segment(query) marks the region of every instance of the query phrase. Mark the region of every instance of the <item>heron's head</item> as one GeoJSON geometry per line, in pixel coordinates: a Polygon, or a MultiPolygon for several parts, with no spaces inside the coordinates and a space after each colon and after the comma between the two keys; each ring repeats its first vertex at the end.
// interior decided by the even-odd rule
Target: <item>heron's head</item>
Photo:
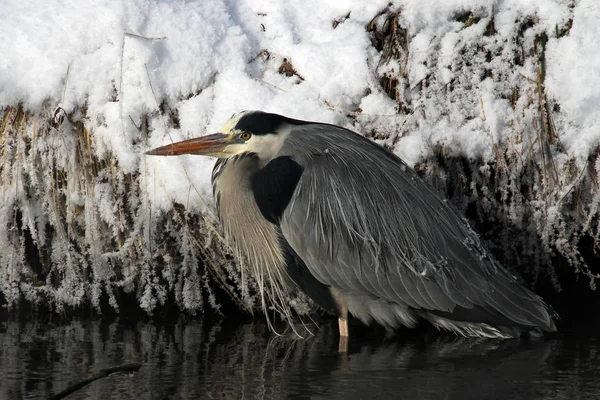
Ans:
{"type": "Polygon", "coordinates": [[[171,156],[187,154],[192,154],[212,156],[220,158],[227,158],[246,153],[253,153],[264,159],[269,159],[280,149],[285,138],[289,132],[286,126],[294,121],[280,115],[267,113],[259,111],[243,111],[231,117],[217,133],[178,142],[151,150],[145,153],[151,155],[171,156]]]}

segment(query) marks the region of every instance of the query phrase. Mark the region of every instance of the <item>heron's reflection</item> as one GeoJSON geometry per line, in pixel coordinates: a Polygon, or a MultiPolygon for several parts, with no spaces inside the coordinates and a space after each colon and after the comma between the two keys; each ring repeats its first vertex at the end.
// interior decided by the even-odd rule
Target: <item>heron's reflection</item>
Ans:
{"type": "Polygon", "coordinates": [[[463,339],[431,332],[400,332],[391,336],[376,330],[355,330],[348,354],[338,354],[337,322],[333,320],[322,322],[313,336],[301,339],[291,332],[275,337],[264,323],[233,325],[182,320],[172,325],[148,323],[126,324],[121,322],[79,321],[56,325],[34,321],[0,323],[0,398],[46,398],[99,369],[128,362],[140,362],[144,365],[134,377],[111,377],[96,382],[72,395],[71,399],[204,398],[337,398],[470,399],[496,398],[500,399],[593,398],[600,390],[600,370],[597,358],[598,342],[595,336],[573,339],[529,341],[511,340],[502,341],[463,339]]]}

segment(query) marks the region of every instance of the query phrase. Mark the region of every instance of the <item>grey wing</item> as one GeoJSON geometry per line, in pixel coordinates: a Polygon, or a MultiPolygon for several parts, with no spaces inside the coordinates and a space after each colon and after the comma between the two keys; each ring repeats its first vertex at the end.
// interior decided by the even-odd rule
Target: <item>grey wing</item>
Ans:
{"type": "Polygon", "coordinates": [[[449,205],[396,156],[359,135],[338,127],[323,125],[307,125],[293,129],[280,152],[291,155],[304,169],[291,201],[283,214],[280,225],[284,237],[318,280],[351,297],[378,300],[415,310],[419,315],[430,315],[460,321],[523,329],[539,328],[546,331],[555,331],[551,311],[539,297],[522,286],[489,256],[482,247],[477,236],[449,205]]]}

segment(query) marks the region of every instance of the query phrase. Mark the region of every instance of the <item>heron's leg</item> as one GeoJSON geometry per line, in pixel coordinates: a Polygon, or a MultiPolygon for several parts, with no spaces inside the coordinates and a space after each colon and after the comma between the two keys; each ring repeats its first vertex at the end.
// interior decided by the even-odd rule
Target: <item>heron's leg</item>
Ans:
{"type": "Polygon", "coordinates": [[[349,337],[348,324],[347,315],[343,317],[340,317],[338,321],[339,323],[340,336],[339,339],[339,345],[338,349],[339,353],[347,353],[348,349],[348,341],[349,337]]]}
{"type": "Polygon", "coordinates": [[[340,317],[338,320],[339,323],[340,337],[349,337],[348,324],[347,316],[343,316],[345,317],[340,317]]]}
{"type": "Polygon", "coordinates": [[[348,324],[348,307],[347,302],[345,296],[332,286],[330,290],[332,296],[337,305],[338,309],[338,320],[340,333],[339,346],[339,353],[346,353],[348,349],[348,339],[349,335],[348,324]]]}

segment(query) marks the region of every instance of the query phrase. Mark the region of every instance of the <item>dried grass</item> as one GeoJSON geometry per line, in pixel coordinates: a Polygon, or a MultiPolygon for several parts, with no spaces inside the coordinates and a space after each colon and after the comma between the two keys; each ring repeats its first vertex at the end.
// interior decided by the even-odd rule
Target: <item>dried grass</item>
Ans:
{"type": "Polygon", "coordinates": [[[123,293],[135,293],[141,308],[150,313],[157,307],[172,301],[181,309],[193,313],[201,311],[206,302],[219,309],[214,290],[225,290],[242,309],[248,309],[238,289],[240,279],[227,247],[209,215],[190,215],[182,205],[173,202],[171,211],[164,214],[153,213],[139,173],[125,173],[111,153],[99,158],[94,151],[94,136],[84,117],[73,123],[66,114],[62,120],[44,117],[51,114],[47,106],[43,112],[32,114],[17,106],[4,109],[1,114],[0,147],[2,163],[0,167],[2,202],[0,209],[0,267],[3,295],[9,307],[17,306],[22,299],[60,312],[91,305],[101,312],[103,299],[119,312],[118,296],[123,293]]]}

